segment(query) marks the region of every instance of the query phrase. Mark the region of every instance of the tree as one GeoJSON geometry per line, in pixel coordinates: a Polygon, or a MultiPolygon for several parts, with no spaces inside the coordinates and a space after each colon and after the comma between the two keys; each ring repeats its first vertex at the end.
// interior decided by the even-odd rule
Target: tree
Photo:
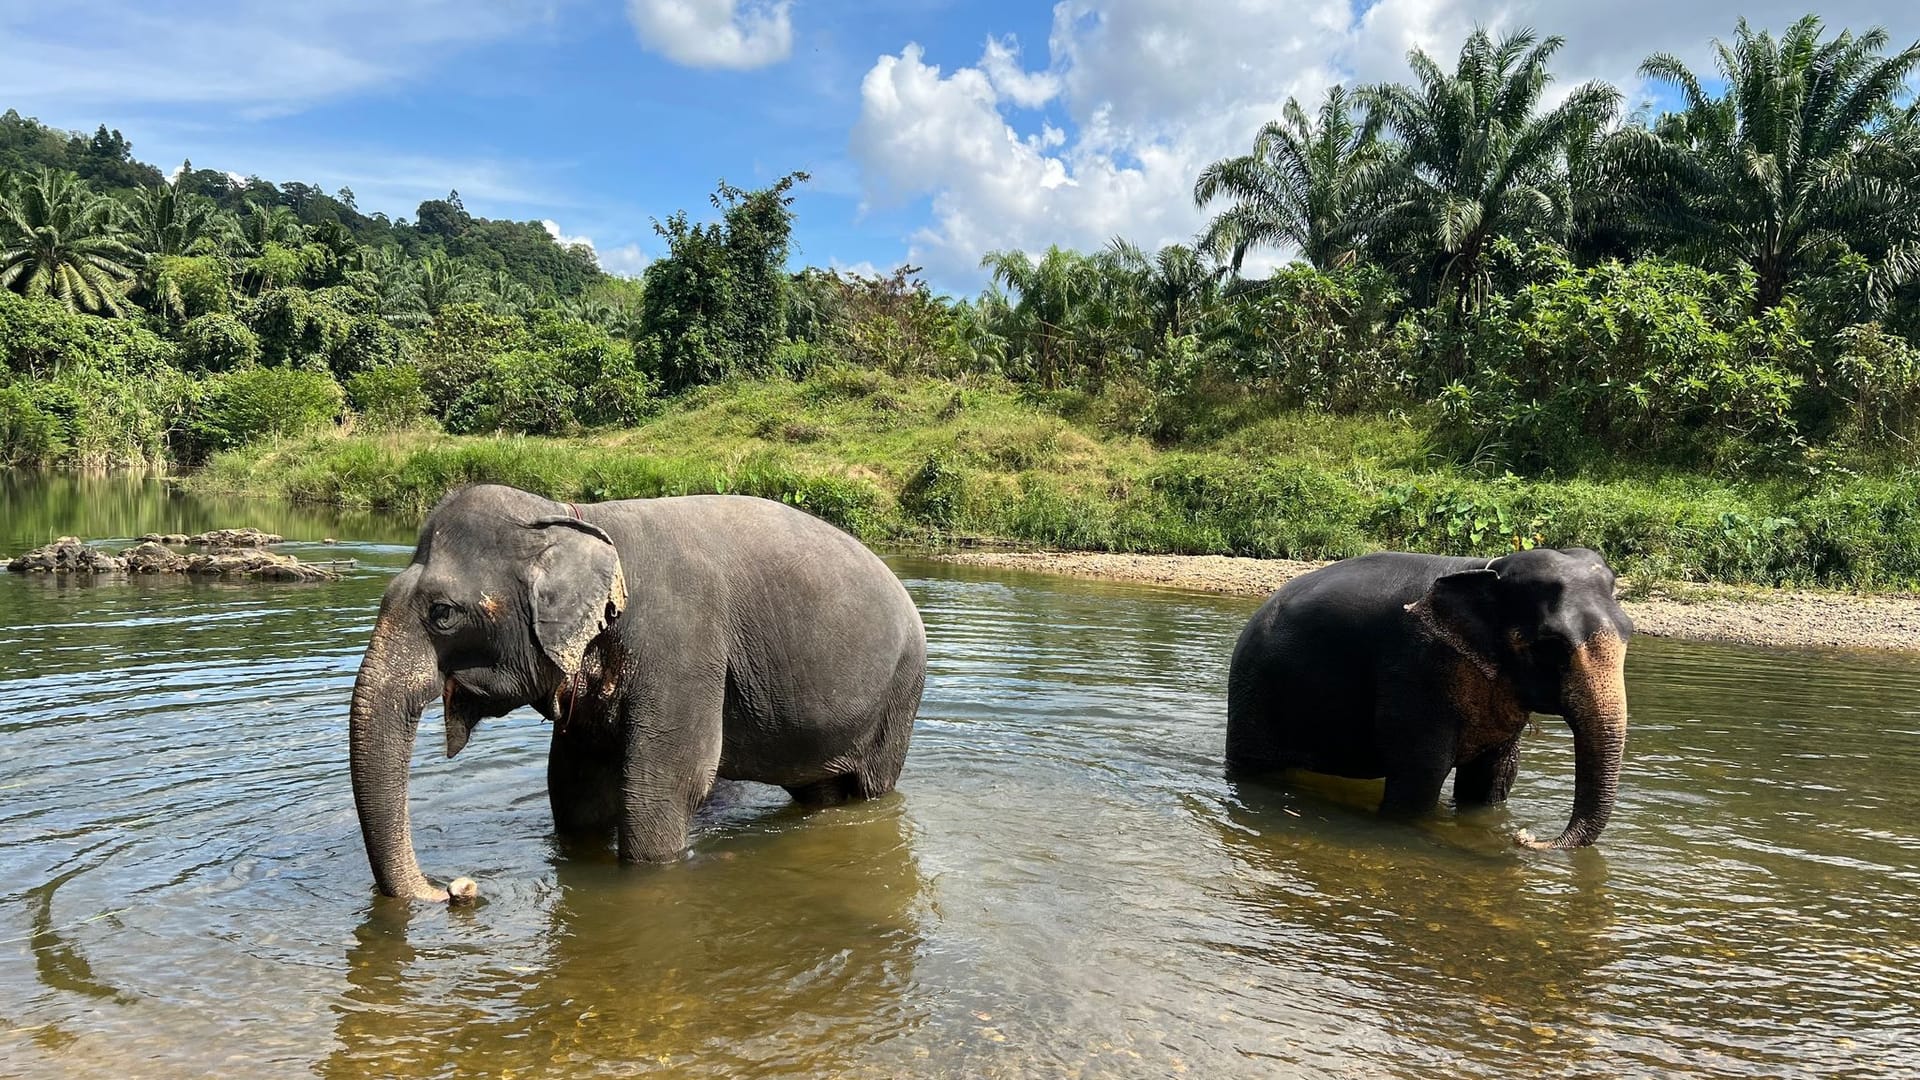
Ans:
{"type": "Polygon", "coordinates": [[[189,256],[211,254],[229,234],[229,224],[210,200],[179,191],[174,185],[163,183],[142,189],[129,205],[128,238],[146,254],[158,256],[189,256]]]}
{"type": "Polygon", "coordinates": [[[1329,270],[1352,260],[1367,193],[1366,180],[1383,159],[1374,116],[1356,123],[1353,105],[1344,87],[1331,86],[1315,120],[1310,120],[1296,100],[1289,98],[1280,121],[1268,122],[1258,133],[1251,153],[1211,163],[1203,170],[1194,188],[1195,203],[1202,208],[1224,199],[1231,204],[1213,219],[1201,246],[1230,256],[1236,274],[1249,248],[1294,246],[1314,267],[1329,270]]]}
{"type": "Polygon", "coordinates": [[[1360,95],[1375,122],[1398,137],[1400,151],[1382,168],[1370,170],[1365,185],[1382,200],[1366,225],[1378,255],[1424,276],[1435,295],[1453,295],[1456,314],[1477,303],[1486,293],[1485,259],[1494,238],[1532,232],[1564,243],[1571,223],[1571,197],[1562,160],[1571,139],[1614,116],[1619,91],[1598,81],[1581,85],[1553,110],[1537,110],[1550,75],[1546,63],[1563,44],[1561,37],[1538,38],[1524,30],[1495,41],[1483,30],[1475,30],[1462,46],[1454,73],[1444,72],[1422,49],[1413,49],[1407,57],[1419,86],[1384,84],[1366,88],[1360,95]]]}
{"type": "Polygon", "coordinates": [[[1148,347],[1169,336],[1179,337],[1193,332],[1200,318],[1218,303],[1228,268],[1215,262],[1205,251],[1179,244],[1167,245],[1151,256],[1129,242],[1117,238],[1096,258],[1099,266],[1123,277],[1143,317],[1151,340],[1142,344],[1148,347]]]}
{"type": "Polygon", "coordinates": [[[1809,14],[1776,39],[1739,21],[1732,45],[1715,40],[1717,70],[1726,85],[1720,96],[1711,96],[1678,57],[1659,53],[1642,64],[1641,74],[1679,89],[1685,106],[1658,125],[1659,143],[1640,159],[1643,171],[1676,177],[1680,194],[1665,225],[1674,242],[1708,263],[1728,253],[1749,266],[1757,277],[1756,306],[1762,311],[1780,304],[1794,280],[1816,260],[1846,249],[1878,252],[1872,286],[1879,297],[1920,268],[1920,144],[1920,106],[1898,107],[1908,77],[1920,63],[1920,41],[1891,56],[1882,55],[1889,38],[1882,28],[1821,42],[1821,21],[1809,14]]]}
{"type": "Polygon", "coordinates": [[[471,226],[473,220],[466,210],[457,191],[451,191],[445,200],[425,200],[418,205],[416,212],[416,227],[422,232],[448,239],[458,236],[471,226]]]}
{"type": "Polygon", "coordinates": [[[420,309],[428,318],[437,318],[446,307],[474,299],[480,292],[480,283],[470,268],[434,251],[414,265],[413,285],[418,297],[420,309]]]}
{"type": "Polygon", "coordinates": [[[140,255],[120,238],[117,226],[118,203],[90,191],[74,174],[43,169],[30,179],[13,181],[0,194],[0,286],[31,296],[54,297],[69,309],[120,316],[125,310],[125,289],[140,255]]]}
{"type": "Polygon", "coordinates": [[[722,214],[722,221],[702,226],[691,222],[683,211],[653,225],[668,245],[668,255],[649,264],[644,273],[639,335],[653,343],[664,388],[673,391],[770,369],[775,349],[785,337],[787,275],[784,268],[792,232],[791,189],[809,177],[797,171],[760,190],[746,191],[721,181],[710,201],[722,214]]]}

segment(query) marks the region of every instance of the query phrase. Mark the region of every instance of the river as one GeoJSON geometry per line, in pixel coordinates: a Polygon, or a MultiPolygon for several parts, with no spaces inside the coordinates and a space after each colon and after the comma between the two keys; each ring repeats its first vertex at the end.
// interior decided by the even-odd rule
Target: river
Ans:
{"type": "Polygon", "coordinates": [[[1507,807],[1404,825],[1372,816],[1378,785],[1324,782],[1258,788],[1222,778],[1223,683],[1234,636],[1258,602],[889,558],[924,613],[930,644],[928,689],[899,793],[867,804],[802,815],[775,789],[727,784],[703,812],[690,859],[666,868],[620,867],[608,850],[563,850],[552,836],[544,789],[545,725],[528,711],[483,724],[459,760],[445,761],[430,714],[412,773],[416,846],[430,877],[476,876],[485,899],[471,910],[375,899],[346,772],[346,700],[382,587],[409,556],[414,521],[308,507],[183,497],[149,481],[0,474],[0,551],[14,554],[66,532],[96,539],[249,524],[288,534],[295,556],[359,560],[338,584],[275,585],[0,578],[0,1075],[313,1075],[1034,1076],[1870,1076],[1920,1072],[1920,661],[1902,656],[1743,649],[1640,638],[1628,656],[1632,729],[1619,807],[1599,848],[1567,853],[1516,849],[1512,831],[1555,832],[1571,807],[1571,738],[1556,719],[1528,735],[1517,790],[1507,807]]]}

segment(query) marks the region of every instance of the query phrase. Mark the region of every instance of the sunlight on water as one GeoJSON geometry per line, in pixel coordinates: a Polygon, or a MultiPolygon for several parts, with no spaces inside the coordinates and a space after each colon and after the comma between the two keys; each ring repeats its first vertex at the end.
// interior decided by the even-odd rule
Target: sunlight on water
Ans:
{"type": "Polygon", "coordinates": [[[1557,720],[1528,737],[1520,782],[1508,808],[1399,826],[1373,818],[1378,785],[1312,781],[1281,789],[1229,784],[1220,773],[1225,662],[1254,602],[894,561],[926,616],[931,654],[927,698],[898,795],[806,816],[776,789],[727,784],[703,813],[693,858],[672,868],[622,868],[606,850],[562,850],[550,833],[544,786],[545,727],[529,713],[485,723],[457,763],[423,739],[413,776],[415,840],[428,874],[477,876],[486,899],[476,909],[410,908],[373,897],[346,776],[345,702],[381,587],[410,551],[412,522],[263,504],[208,505],[125,480],[0,480],[0,551],[15,552],[67,531],[101,537],[251,523],[290,535],[294,555],[360,559],[347,581],[306,586],[0,579],[0,1014],[0,1075],[533,1074],[1080,1076],[1867,1076],[1920,1072],[1920,817],[1920,660],[1636,642],[1628,664],[1634,723],[1621,804],[1600,848],[1567,854],[1515,850],[1512,830],[1554,831],[1571,807],[1571,741],[1557,720]]]}

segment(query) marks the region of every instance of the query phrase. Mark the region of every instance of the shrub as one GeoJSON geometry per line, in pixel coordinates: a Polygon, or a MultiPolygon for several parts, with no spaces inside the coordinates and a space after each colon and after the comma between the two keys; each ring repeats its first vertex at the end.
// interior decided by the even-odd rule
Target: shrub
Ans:
{"type": "Polygon", "coordinates": [[[352,375],[345,384],[347,400],[355,412],[367,426],[377,429],[393,430],[417,426],[427,417],[430,404],[424,393],[422,377],[418,368],[410,364],[392,363],[367,368],[352,375]]]}
{"type": "Polygon", "coordinates": [[[219,313],[201,315],[188,322],[182,334],[182,365],[188,370],[215,373],[225,372],[255,365],[260,358],[261,348],[257,335],[234,316],[219,313]]]}
{"type": "Polygon", "coordinates": [[[297,369],[251,368],[228,373],[210,380],[205,395],[189,425],[191,436],[188,455],[195,460],[209,453],[233,448],[261,438],[292,436],[331,425],[340,412],[344,396],[338,384],[325,372],[297,369]]]}
{"type": "Polygon", "coordinates": [[[1559,276],[1492,300],[1461,338],[1435,334],[1435,358],[1463,348],[1471,369],[1438,392],[1443,421],[1457,449],[1500,443],[1519,466],[1573,468],[1603,451],[1699,462],[1743,462],[1759,453],[1785,451],[1799,444],[1794,405],[1812,358],[1789,305],[1750,317],[1754,289],[1751,277],[1736,278],[1651,258],[1626,267],[1614,262],[1581,269],[1561,261],[1559,276]]]}

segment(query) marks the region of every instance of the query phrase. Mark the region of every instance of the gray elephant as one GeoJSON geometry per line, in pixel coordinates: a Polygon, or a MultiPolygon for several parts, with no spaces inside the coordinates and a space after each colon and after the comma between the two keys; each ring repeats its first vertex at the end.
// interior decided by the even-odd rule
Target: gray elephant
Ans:
{"type": "Polygon", "coordinates": [[[782,503],[740,496],[694,496],[571,506],[509,487],[468,487],[444,498],[422,526],[412,563],[389,584],[354,686],[350,716],[351,777],[363,835],[378,888],[387,895],[437,901],[448,897],[422,875],[412,849],[407,797],[408,764],[421,709],[437,695],[444,700],[447,756],[459,754],[477,722],[529,704],[554,724],[547,782],[556,828],[565,835],[616,832],[622,860],[673,861],[687,848],[689,819],[718,777],[780,785],[804,805],[821,806],[892,791],[904,761],[925,678],[925,635],[918,612],[900,582],[876,556],[844,532],[782,503]]]}
{"type": "Polygon", "coordinates": [[[1247,774],[1293,768],[1353,778],[1386,778],[1382,810],[1417,814],[1434,806],[1448,773],[1454,772],[1457,805],[1504,802],[1517,773],[1520,738],[1531,712],[1564,716],[1574,735],[1576,778],[1573,815],[1550,847],[1583,847],[1598,838],[1613,811],[1627,728],[1624,663],[1633,624],[1615,599],[1615,576],[1597,552],[1585,549],[1538,549],[1489,560],[1389,552],[1345,560],[1298,577],[1278,590],[1250,620],[1236,646],[1230,670],[1226,758],[1230,768],[1247,774]]]}

